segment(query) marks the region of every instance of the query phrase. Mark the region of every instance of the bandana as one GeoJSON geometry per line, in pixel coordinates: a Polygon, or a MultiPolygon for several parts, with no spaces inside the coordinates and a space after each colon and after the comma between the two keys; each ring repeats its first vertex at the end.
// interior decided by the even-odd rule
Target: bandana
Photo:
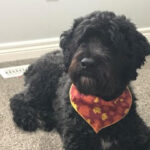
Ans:
{"type": "Polygon", "coordinates": [[[75,85],[73,84],[72,83],[70,90],[70,101],[72,106],[77,112],[93,129],[97,134],[101,129],[102,129],[112,125],[118,122],[125,117],[128,113],[131,107],[132,103],[132,96],[129,89],[128,88],[117,98],[110,101],[106,101],[104,100],[100,97],[98,97],[90,95],[85,95],[79,92],[75,85]]]}

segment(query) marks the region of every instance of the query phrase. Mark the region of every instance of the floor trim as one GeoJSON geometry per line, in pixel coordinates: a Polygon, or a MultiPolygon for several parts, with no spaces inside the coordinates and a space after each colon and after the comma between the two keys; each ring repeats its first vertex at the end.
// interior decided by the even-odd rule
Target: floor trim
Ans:
{"type": "MultiPolygon", "coordinates": [[[[59,49],[59,38],[57,37],[53,37],[55,38],[43,39],[35,40],[19,42],[8,43],[0,44],[0,63],[5,62],[17,60],[29,59],[36,58],[48,52],[55,51],[53,50],[59,49]]],[[[140,31],[150,42],[150,27],[146,27],[148,28],[139,28],[138,31],[140,31]]]]}
{"type": "Polygon", "coordinates": [[[19,42],[8,43],[0,44],[0,63],[3,62],[5,62],[17,60],[29,59],[36,58],[48,52],[53,51],[57,49],[59,49],[59,38],[55,37],[57,38],[44,39],[38,40],[27,41],[19,42]]]}
{"type": "Polygon", "coordinates": [[[146,37],[149,42],[150,42],[150,27],[147,27],[143,28],[139,28],[138,31],[139,31],[146,37]]]}

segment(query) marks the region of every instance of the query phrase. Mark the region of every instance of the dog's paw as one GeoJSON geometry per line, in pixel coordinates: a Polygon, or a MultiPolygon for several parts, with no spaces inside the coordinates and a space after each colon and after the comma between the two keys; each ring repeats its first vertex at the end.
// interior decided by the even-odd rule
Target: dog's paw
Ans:
{"type": "Polygon", "coordinates": [[[36,112],[32,107],[28,105],[29,104],[23,101],[23,95],[21,94],[17,94],[19,95],[15,95],[11,100],[10,103],[10,107],[13,113],[13,119],[14,121],[17,125],[19,127],[26,131],[34,131],[38,128],[38,124],[36,112]]]}
{"type": "Polygon", "coordinates": [[[39,120],[38,118],[39,124],[39,128],[45,131],[49,132],[55,128],[56,123],[53,117],[54,114],[51,112],[47,110],[42,110],[44,111],[40,111],[38,115],[39,120]]]}
{"type": "Polygon", "coordinates": [[[32,110],[27,110],[29,111],[25,113],[27,114],[17,114],[17,117],[16,114],[13,118],[14,121],[17,125],[19,127],[26,131],[31,131],[29,132],[34,131],[38,128],[38,124],[36,119],[34,118],[36,117],[33,117],[33,112],[30,111],[32,110]],[[32,114],[30,114],[31,112],[32,114]]]}

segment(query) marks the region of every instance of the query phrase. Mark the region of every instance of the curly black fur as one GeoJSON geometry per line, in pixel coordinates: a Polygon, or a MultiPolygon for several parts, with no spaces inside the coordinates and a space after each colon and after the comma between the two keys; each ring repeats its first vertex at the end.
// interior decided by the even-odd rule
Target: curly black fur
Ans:
{"type": "Polygon", "coordinates": [[[129,85],[130,81],[135,80],[137,76],[136,70],[144,64],[145,57],[150,54],[150,45],[144,36],[136,30],[135,25],[128,20],[125,16],[117,16],[111,12],[95,12],[87,16],[76,19],[71,29],[62,33],[61,38],[60,45],[63,51],[63,54],[59,51],[48,54],[31,65],[25,74],[25,90],[11,98],[10,106],[13,112],[14,120],[19,127],[27,131],[34,131],[39,128],[49,131],[56,129],[61,136],[65,150],[146,150],[150,150],[150,130],[136,112],[136,99],[131,87],[129,85]],[[75,111],[70,104],[69,95],[69,90],[72,83],[76,85],[79,91],[85,94],[90,94],[103,97],[107,102],[119,96],[125,89],[128,84],[130,88],[133,98],[133,103],[131,109],[126,117],[119,122],[111,126],[104,129],[97,134],[93,130],[75,111]],[[88,64],[85,64],[84,60],[88,60],[88,64]]]}

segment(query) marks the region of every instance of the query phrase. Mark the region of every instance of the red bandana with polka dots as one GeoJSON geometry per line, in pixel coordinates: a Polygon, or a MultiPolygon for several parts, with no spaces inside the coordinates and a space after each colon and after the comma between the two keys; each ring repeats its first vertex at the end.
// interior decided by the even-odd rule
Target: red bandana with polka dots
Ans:
{"type": "Polygon", "coordinates": [[[101,129],[102,129],[118,122],[126,116],[130,109],[132,104],[132,97],[130,92],[128,88],[117,98],[110,101],[106,101],[104,100],[100,97],[98,97],[90,95],[85,95],[79,92],[74,84],[72,84],[70,90],[70,101],[73,107],[77,112],[93,129],[97,134],[101,129]]]}

